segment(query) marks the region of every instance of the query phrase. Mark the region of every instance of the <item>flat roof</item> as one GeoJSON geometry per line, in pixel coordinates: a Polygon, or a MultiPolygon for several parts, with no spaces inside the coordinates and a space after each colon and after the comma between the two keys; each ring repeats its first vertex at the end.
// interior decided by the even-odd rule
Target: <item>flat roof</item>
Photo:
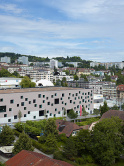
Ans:
{"type": "Polygon", "coordinates": [[[41,87],[43,88],[39,87],[41,88],[37,87],[39,88],[27,88],[13,89],[6,89],[2,90],[4,89],[0,90],[0,94],[4,94],[15,93],[19,93],[34,92],[38,92],[51,91],[55,91],[70,90],[80,90],[84,88],[79,88],[65,87],[41,87]]]}

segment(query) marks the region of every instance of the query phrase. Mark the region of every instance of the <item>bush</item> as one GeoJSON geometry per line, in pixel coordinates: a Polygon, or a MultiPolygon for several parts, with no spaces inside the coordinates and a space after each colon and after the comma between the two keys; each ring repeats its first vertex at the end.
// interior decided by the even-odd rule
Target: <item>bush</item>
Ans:
{"type": "Polygon", "coordinates": [[[59,160],[64,160],[63,152],[61,151],[55,151],[53,155],[53,158],[59,160]]]}
{"type": "Polygon", "coordinates": [[[18,138],[20,134],[20,132],[16,130],[12,130],[14,131],[14,136],[15,134],[18,138]]]}
{"type": "Polygon", "coordinates": [[[82,158],[76,158],[75,161],[77,164],[81,165],[86,163],[86,161],[82,158]]]}
{"type": "Polygon", "coordinates": [[[63,134],[59,134],[58,137],[58,141],[60,141],[64,143],[66,143],[67,139],[67,138],[65,133],[61,133],[63,134]]]}

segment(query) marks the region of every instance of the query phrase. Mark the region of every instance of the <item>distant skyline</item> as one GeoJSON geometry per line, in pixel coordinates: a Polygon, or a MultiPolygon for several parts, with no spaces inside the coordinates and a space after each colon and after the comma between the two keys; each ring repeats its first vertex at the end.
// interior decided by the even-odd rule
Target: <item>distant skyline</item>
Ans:
{"type": "Polygon", "coordinates": [[[11,52],[28,55],[43,57],[49,57],[49,58],[61,56],[63,57],[72,56],[80,56],[82,59],[95,61],[100,62],[119,62],[124,61],[124,0],[82,0],[0,0],[0,52],[11,52]]]}

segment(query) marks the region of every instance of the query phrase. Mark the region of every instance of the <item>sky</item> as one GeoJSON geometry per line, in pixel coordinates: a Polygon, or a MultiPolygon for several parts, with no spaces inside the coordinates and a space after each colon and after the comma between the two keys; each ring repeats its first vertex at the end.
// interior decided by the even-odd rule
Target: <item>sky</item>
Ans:
{"type": "Polygon", "coordinates": [[[100,62],[119,62],[124,61],[124,0],[0,0],[0,52],[12,52],[27,55],[42,57],[50,57],[48,58],[56,57],[79,56],[85,60],[90,60],[100,62]]]}

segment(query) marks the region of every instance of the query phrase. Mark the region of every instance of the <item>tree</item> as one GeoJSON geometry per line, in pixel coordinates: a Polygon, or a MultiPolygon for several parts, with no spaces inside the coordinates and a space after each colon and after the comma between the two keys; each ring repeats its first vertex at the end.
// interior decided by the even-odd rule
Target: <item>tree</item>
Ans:
{"type": "Polygon", "coordinates": [[[0,145],[5,146],[11,145],[15,139],[13,130],[8,126],[6,124],[5,127],[4,125],[1,133],[0,136],[0,145]]]}
{"type": "Polygon", "coordinates": [[[77,116],[77,112],[76,114],[72,108],[67,115],[70,119],[73,119],[77,118],[78,114],[77,116]]]}
{"type": "Polygon", "coordinates": [[[69,137],[66,142],[66,144],[63,150],[64,152],[65,157],[70,160],[74,160],[74,157],[77,156],[77,149],[76,148],[74,139],[71,137],[69,137]]]}
{"type": "Polygon", "coordinates": [[[19,123],[21,121],[22,113],[19,109],[18,115],[19,123]]]}
{"type": "Polygon", "coordinates": [[[46,137],[50,134],[53,134],[56,138],[58,135],[58,130],[56,128],[56,124],[54,119],[48,119],[46,124],[44,133],[46,137]]]}
{"type": "Polygon", "coordinates": [[[26,133],[22,132],[20,135],[18,140],[14,143],[14,147],[13,152],[15,154],[19,153],[21,150],[26,150],[33,151],[34,148],[32,147],[32,143],[30,138],[29,137],[26,133]]]}
{"type": "Polygon", "coordinates": [[[57,146],[57,142],[56,138],[54,134],[50,133],[46,138],[45,146],[46,144],[46,146],[56,148],[57,146]]]}
{"type": "Polygon", "coordinates": [[[24,76],[24,77],[20,83],[20,86],[23,88],[31,88],[36,86],[37,85],[33,82],[31,82],[30,78],[28,76],[24,76]]]}
{"type": "Polygon", "coordinates": [[[93,114],[97,115],[101,113],[100,112],[99,109],[94,109],[93,112],[93,114]]]}
{"type": "Polygon", "coordinates": [[[89,114],[88,111],[87,113],[84,106],[82,109],[82,116],[85,116],[89,114]]]}
{"type": "Polygon", "coordinates": [[[104,105],[102,107],[100,104],[100,114],[101,116],[106,112],[109,110],[109,106],[108,108],[107,103],[108,102],[104,101],[104,105]]]}
{"type": "Polygon", "coordinates": [[[116,105],[115,105],[110,109],[115,110],[119,110],[119,107],[116,105]]]}
{"type": "Polygon", "coordinates": [[[75,73],[74,78],[74,80],[79,80],[79,78],[75,73]]]}
{"type": "Polygon", "coordinates": [[[95,126],[92,132],[92,153],[96,161],[100,163],[100,165],[106,166],[111,165],[112,165],[115,163],[116,159],[119,159],[121,154],[123,153],[123,147],[124,149],[122,142],[123,144],[123,138],[124,140],[122,133],[122,125],[121,120],[117,117],[113,117],[110,119],[104,119],[95,125],[95,126]]]}
{"type": "Polygon", "coordinates": [[[69,70],[64,70],[62,71],[66,73],[66,75],[69,75],[69,70]]]}

